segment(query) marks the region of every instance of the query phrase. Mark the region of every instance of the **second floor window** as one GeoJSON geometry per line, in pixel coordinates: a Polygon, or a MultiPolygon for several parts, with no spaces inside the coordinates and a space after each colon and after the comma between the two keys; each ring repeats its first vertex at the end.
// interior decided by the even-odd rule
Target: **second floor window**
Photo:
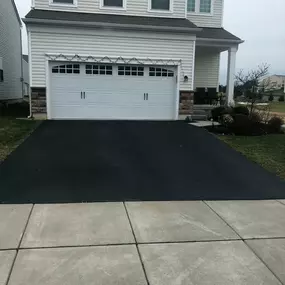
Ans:
{"type": "Polygon", "coordinates": [[[187,5],[187,11],[191,12],[195,12],[196,8],[196,0],[188,0],[187,5]]]}
{"type": "Polygon", "coordinates": [[[169,11],[170,9],[170,0],[150,0],[151,2],[151,9],[154,10],[164,10],[169,11]]]}
{"type": "Polygon", "coordinates": [[[203,13],[211,13],[211,0],[200,0],[200,12],[203,13]]]}
{"type": "Polygon", "coordinates": [[[118,7],[123,8],[123,0],[103,0],[103,6],[106,7],[118,7]]]}
{"type": "Polygon", "coordinates": [[[74,4],[74,0],[53,0],[53,3],[62,4],[69,4],[73,5],[74,4]]]}
{"type": "Polygon", "coordinates": [[[187,10],[188,12],[205,13],[211,13],[212,1],[214,0],[188,0],[187,5],[187,10]]]}

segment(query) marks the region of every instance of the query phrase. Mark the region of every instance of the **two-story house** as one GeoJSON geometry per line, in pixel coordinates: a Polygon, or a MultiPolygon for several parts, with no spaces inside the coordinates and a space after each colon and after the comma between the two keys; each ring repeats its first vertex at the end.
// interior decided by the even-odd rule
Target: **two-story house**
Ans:
{"type": "Polygon", "coordinates": [[[22,24],[15,4],[13,0],[0,0],[0,101],[5,101],[22,99],[23,95],[22,60],[22,54],[21,31],[22,24]]]}
{"type": "MultiPolygon", "coordinates": [[[[285,83],[285,75],[279,75],[273,74],[275,75],[268,76],[261,81],[261,87],[265,89],[265,91],[276,90],[284,89],[285,83]]],[[[285,90],[284,91],[285,93],[285,90]]]]}
{"type": "Polygon", "coordinates": [[[233,102],[233,94],[236,53],[242,40],[222,28],[223,12],[223,0],[32,0],[32,9],[24,20],[28,31],[31,95],[31,112],[47,114],[48,119],[139,119],[174,120],[178,118],[181,98],[188,98],[187,102],[191,105],[193,90],[197,87],[218,88],[220,52],[228,50],[228,59],[227,94],[228,102],[233,102]]]}

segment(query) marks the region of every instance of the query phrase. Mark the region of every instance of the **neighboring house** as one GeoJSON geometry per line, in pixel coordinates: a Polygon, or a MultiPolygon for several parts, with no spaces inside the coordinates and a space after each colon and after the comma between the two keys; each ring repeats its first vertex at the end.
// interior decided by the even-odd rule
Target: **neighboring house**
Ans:
{"type": "Polygon", "coordinates": [[[158,119],[173,120],[178,119],[179,112],[191,112],[193,100],[193,92],[196,87],[218,88],[220,53],[228,50],[227,98],[229,103],[233,102],[233,95],[236,55],[239,45],[243,41],[222,28],[223,14],[223,0],[74,0],[33,0],[32,9],[24,20],[28,33],[32,113],[47,114],[48,119],[158,119]]]}
{"type": "Polygon", "coordinates": [[[261,83],[261,87],[265,89],[265,91],[270,90],[277,90],[284,89],[285,83],[285,75],[272,75],[263,79],[261,83]]]}
{"type": "Polygon", "coordinates": [[[13,99],[22,99],[23,95],[22,74],[22,54],[21,31],[21,20],[14,2],[14,0],[0,0],[0,101],[3,100],[5,101],[13,99]]]}
{"type": "Polygon", "coordinates": [[[29,91],[30,86],[29,82],[29,60],[28,55],[23,55],[22,63],[23,65],[23,95],[25,96],[29,96],[30,92],[29,91]]]}
{"type": "Polygon", "coordinates": [[[273,102],[277,102],[281,99],[279,98],[284,98],[284,89],[275,89],[273,90],[267,91],[263,93],[261,93],[262,95],[262,99],[265,101],[269,101],[269,100],[272,95],[272,100],[273,102]]]}

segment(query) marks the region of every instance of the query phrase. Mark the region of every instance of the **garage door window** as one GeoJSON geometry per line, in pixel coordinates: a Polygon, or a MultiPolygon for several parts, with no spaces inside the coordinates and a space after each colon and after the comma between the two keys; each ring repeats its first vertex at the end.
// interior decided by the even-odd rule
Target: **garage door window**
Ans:
{"type": "Polygon", "coordinates": [[[161,68],[151,67],[149,69],[149,76],[154,77],[154,76],[159,77],[172,77],[174,76],[174,72],[171,70],[161,68]]]}
{"type": "Polygon", "coordinates": [[[52,73],[70,74],[80,74],[80,65],[78,64],[70,64],[66,65],[54,66],[52,69],[52,73]]]}
{"type": "Polygon", "coordinates": [[[112,75],[113,73],[113,69],[112,65],[86,65],[86,74],[101,75],[112,75]]]}
{"type": "Polygon", "coordinates": [[[118,66],[118,75],[123,76],[144,76],[144,67],[132,66],[118,66]]]}

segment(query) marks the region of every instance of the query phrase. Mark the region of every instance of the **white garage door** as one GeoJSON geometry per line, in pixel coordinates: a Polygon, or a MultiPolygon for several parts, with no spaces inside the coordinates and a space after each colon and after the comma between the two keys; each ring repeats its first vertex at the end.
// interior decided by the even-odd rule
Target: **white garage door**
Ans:
{"type": "Polygon", "coordinates": [[[79,63],[51,63],[50,82],[50,108],[49,113],[51,118],[58,119],[135,119],[133,120],[146,119],[162,120],[175,119],[176,113],[177,71],[177,67],[167,67],[135,65],[123,65],[79,63]]]}

